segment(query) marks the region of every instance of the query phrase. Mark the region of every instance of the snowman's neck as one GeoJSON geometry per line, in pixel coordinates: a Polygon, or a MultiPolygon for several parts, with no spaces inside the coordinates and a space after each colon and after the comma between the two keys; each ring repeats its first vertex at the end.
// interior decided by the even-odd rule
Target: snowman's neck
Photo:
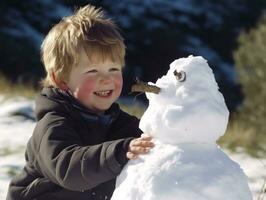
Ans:
{"type": "Polygon", "coordinates": [[[189,147],[193,148],[197,148],[210,149],[219,148],[219,146],[215,143],[191,143],[193,142],[189,143],[179,143],[175,144],[167,143],[161,141],[155,138],[154,137],[153,141],[155,145],[156,147],[156,145],[161,146],[169,146],[178,147],[182,149],[182,147],[184,147],[189,148],[189,147]]]}

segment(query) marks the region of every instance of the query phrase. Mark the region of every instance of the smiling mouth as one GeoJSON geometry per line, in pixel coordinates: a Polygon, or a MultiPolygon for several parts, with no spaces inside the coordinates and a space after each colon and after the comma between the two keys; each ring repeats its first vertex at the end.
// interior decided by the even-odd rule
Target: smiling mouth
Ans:
{"type": "Polygon", "coordinates": [[[101,97],[108,97],[112,95],[113,90],[108,90],[104,91],[100,91],[94,92],[95,95],[101,97]]]}

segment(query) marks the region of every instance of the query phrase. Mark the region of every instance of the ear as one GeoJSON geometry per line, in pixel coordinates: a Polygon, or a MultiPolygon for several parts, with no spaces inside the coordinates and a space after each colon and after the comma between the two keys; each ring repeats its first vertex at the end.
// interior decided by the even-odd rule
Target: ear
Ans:
{"type": "Polygon", "coordinates": [[[52,72],[51,76],[52,74],[52,79],[60,89],[65,91],[69,89],[66,82],[58,80],[57,79],[57,78],[54,72],[52,72]]]}

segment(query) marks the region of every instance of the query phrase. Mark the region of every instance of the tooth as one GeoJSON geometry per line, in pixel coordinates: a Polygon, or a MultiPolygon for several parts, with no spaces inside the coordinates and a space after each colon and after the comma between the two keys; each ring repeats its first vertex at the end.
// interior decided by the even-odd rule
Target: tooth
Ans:
{"type": "Polygon", "coordinates": [[[104,91],[94,92],[98,95],[103,96],[107,96],[110,92],[110,90],[106,91],[104,91]]]}

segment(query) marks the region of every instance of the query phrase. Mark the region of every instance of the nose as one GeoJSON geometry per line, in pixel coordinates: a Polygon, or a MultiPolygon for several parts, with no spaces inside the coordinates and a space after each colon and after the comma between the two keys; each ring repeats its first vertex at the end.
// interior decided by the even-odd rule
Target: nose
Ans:
{"type": "Polygon", "coordinates": [[[161,88],[158,87],[154,85],[149,85],[149,84],[139,80],[138,78],[136,81],[136,85],[135,83],[131,88],[131,91],[134,92],[148,92],[152,93],[159,94],[159,93],[161,89],[161,88]]]}
{"type": "Polygon", "coordinates": [[[108,84],[112,81],[111,76],[106,73],[102,73],[101,75],[100,73],[100,83],[104,84],[108,84]]]}

